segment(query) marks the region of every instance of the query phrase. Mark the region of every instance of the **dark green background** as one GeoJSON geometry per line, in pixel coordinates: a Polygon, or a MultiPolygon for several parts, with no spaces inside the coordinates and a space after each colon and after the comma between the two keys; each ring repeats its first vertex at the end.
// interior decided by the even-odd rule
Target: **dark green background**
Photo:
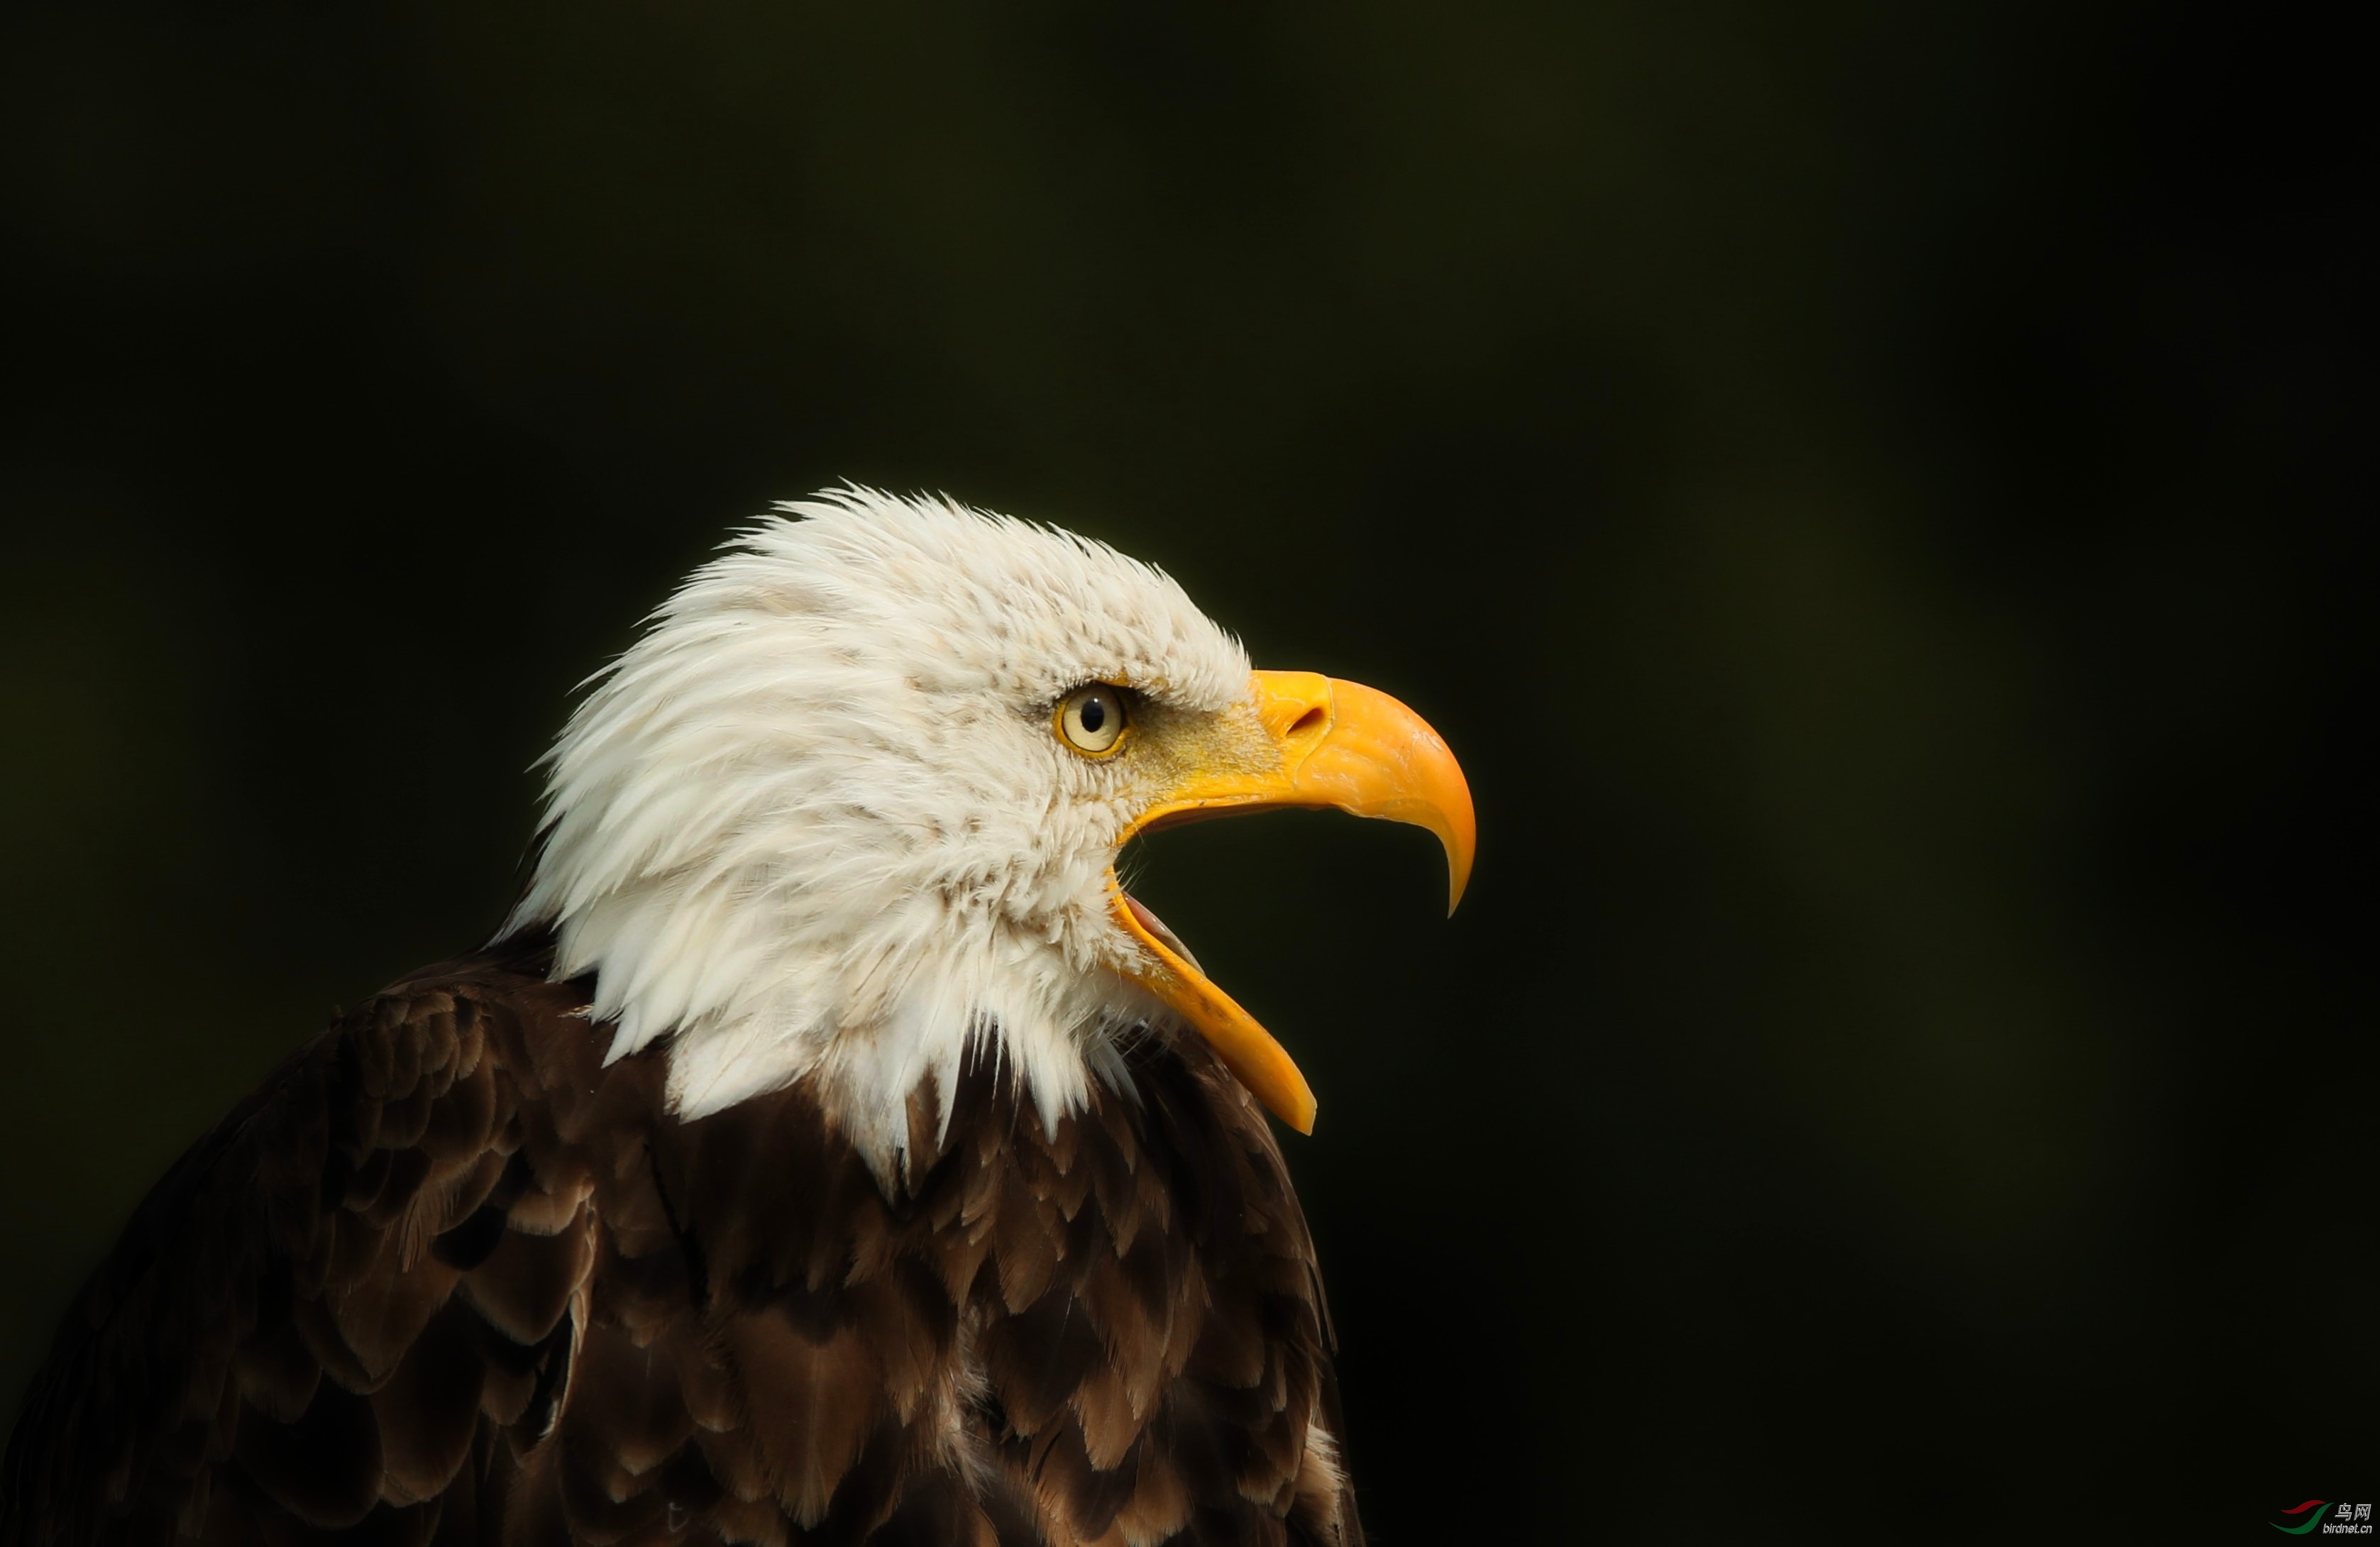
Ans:
{"type": "Polygon", "coordinates": [[[1166,565],[1266,663],[1372,681],[1422,709],[1464,758],[1482,817],[1473,896],[1450,925],[1426,835],[1300,816],[1160,839],[1147,894],[1298,1055],[1323,1101],[1318,1135],[1288,1144],[1331,1276],[1362,1497],[1378,1541],[1531,1539],[2102,1540],[2169,1515],[2247,1535],[2277,1505],[2374,1492],[2375,1090],[2369,937],[2364,573],[2348,554],[2348,430],[2371,423],[2343,335],[2371,276],[2346,141],[2359,55],[2271,8],[1636,0],[1548,6],[879,6],[823,16],[784,5],[10,6],[0,22],[5,537],[0,1401],[145,1184],[333,1005],[485,936],[515,887],[541,750],[573,688],[734,522],[846,477],[1060,521],[1166,565]]]}

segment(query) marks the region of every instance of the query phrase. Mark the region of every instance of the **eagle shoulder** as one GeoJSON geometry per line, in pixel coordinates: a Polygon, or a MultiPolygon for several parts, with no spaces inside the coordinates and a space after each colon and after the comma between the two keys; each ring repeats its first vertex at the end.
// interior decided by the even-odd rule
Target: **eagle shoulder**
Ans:
{"type": "Polygon", "coordinates": [[[545,982],[535,960],[479,956],[417,974],[362,1005],[298,1050],[183,1156],[137,1209],[117,1244],[76,1297],[20,1411],[1,1471],[0,1542],[261,1539],[287,1529],[431,1524],[456,1484],[489,1473],[492,1445],[533,1443],[557,1407],[594,1258],[591,1171],[550,1121],[584,993],[545,982]]]}
{"type": "Polygon", "coordinates": [[[802,1083],[689,1123],[665,1112],[665,1045],[606,1065],[586,984],[552,984],[535,948],[449,963],[401,981],[313,1039],[188,1153],[148,1197],[74,1305],[19,1418],[1,1474],[0,1543],[356,1539],[418,1541],[1295,1542],[1361,1542],[1343,1472],[1327,1317],[1307,1227],[1265,1117],[1200,1042],[1148,1037],[1127,1055],[1134,1083],[1048,1127],[990,1054],[965,1066],[946,1122],[930,1088],[916,1102],[909,1171],[888,1188],[802,1083]]]}

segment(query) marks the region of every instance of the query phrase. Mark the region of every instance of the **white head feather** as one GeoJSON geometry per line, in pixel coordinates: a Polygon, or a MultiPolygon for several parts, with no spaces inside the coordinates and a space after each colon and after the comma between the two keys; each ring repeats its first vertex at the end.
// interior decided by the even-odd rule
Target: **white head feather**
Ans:
{"type": "Polygon", "coordinates": [[[596,973],[595,1019],[616,1021],[611,1060],[673,1032],[667,1090],[676,1111],[698,1117],[808,1076],[881,1167],[905,1147],[907,1098],[930,1075],[948,1106],[969,1043],[987,1037],[1049,1125],[1082,1102],[1094,1078],[1128,1090],[1113,1037],[1162,1013],[1115,969],[1132,946],[1111,919],[1106,876],[1134,809],[1112,764],[1072,755],[1051,735],[1052,705],[1083,683],[1119,682],[1187,711],[1220,711],[1249,698],[1245,652],[1161,571],[1071,534],[941,503],[853,488],[780,506],[689,579],[578,707],[550,757],[543,845],[531,887],[505,928],[554,927],[557,978],[596,973]]]}

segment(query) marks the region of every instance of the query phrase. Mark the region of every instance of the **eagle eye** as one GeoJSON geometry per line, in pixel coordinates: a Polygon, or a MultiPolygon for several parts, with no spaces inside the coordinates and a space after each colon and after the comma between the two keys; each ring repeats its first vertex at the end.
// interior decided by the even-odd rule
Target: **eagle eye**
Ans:
{"type": "Polygon", "coordinates": [[[1074,690],[1059,703],[1054,725],[1060,737],[1077,752],[1097,758],[1112,752],[1120,744],[1128,725],[1124,691],[1108,683],[1092,683],[1074,690]]]}

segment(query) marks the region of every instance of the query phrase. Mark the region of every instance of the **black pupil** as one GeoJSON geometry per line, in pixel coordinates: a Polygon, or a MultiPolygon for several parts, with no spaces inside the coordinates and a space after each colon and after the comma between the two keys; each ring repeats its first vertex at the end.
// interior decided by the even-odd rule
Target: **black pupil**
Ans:
{"type": "Polygon", "coordinates": [[[1094,695],[1086,698],[1082,702],[1078,712],[1079,719],[1083,728],[1087,734],[1098,735],[1103,725],[1108,713],[1101,697],[1094,695]]]}

